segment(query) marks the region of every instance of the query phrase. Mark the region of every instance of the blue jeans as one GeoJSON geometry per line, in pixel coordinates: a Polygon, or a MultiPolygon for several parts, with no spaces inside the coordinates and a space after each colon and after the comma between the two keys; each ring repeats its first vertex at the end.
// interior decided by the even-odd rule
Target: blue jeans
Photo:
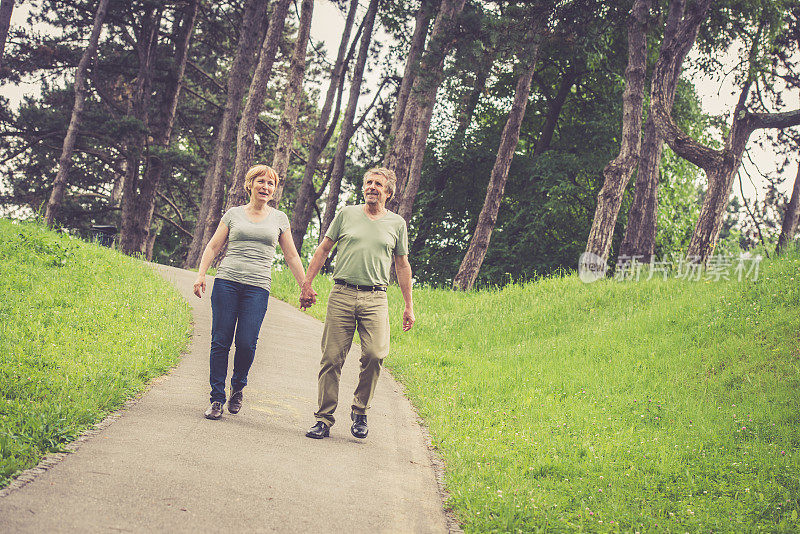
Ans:
{"type": "Polygon", "coordinates": [[[232,391],[238,391],[246,386],[248,373],[253,361],[259,332],[267,309],[269,293],[266,289],[229,280],[216,278],[214,282],[211,296],[212,318],[212,335],[210,357],[210,370],[211,402],[217,401],[225,403],[226,399],[225,388],[230,347],[235,337],[234,371],[231,380],[232,391]]]}

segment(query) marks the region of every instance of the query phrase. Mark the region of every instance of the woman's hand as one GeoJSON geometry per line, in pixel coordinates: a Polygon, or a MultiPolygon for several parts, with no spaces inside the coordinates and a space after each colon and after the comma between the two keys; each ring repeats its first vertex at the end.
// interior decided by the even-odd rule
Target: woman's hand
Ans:
{"type": "Polygon", "coordinates": [[[310,282],[301,284],[301,289],[300,300],[301,310],[307,309],[317,302],[316,301],[317,292],[313,290],[310,282]]]}
{"type": "Polygon", "coordinates": [[[206,289],[205,274],[199,274],[193,286],[193,292],[198,298],[202,298],[202,293],[204,293],[206,289]]]}

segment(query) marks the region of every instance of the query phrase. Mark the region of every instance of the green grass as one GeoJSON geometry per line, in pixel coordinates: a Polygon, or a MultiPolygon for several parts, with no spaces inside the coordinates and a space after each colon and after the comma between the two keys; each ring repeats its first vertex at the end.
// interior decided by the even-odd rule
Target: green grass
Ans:
{"type": "Polygon", "coordinates": [[[35,224],[18,224],[0,219],[0,385],[0,487],[5,486],[16,472],[35,465],[46,452],[63,450],[64,445],[143,388],[150,379],[165,372],[174,365],[188,341],[191,316],[188,306],[174,290],[146,264],[108,249],[48,231],[35,224]]]}
{"type": "MultiPolygon", "coordinates": [[[[800,527],[800,255],[796,251],[777,261],[764,263],[758,281],[689,282],[681,280],[622,282],[607,280],[588,285],[571,276],[548,278],[533,283],[471,293],[422,288],[415,290],[416,325],[410,333],[401,333],[402,300],[398,288],[390,288],[392,351],[385,363],[407,388],[412,401],[430,429],[434,444],[445,459],[450,503],[467,532],[653,532],[796,532],[800,527]]],[[[297,305],[297,290],[288,272],[274,273],[273,294],[297,305]]],[[[314,282],[321,298],[311,313],[323,317],[329,279],[314,282]]]]}

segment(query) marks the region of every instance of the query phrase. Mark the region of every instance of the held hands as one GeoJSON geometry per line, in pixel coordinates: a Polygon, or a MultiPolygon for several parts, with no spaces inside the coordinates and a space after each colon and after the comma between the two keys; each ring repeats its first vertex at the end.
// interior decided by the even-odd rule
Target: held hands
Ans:
{"type": "Polygon", "coordinates": [[[198,298],[202,298],[202,293],[204,293],[206,289],[205,275],[198,275],[198,276],[193,286],[193,292],[198,298]]]}
{"type": "Polygon", "coordinates": [[[313,290],[313,289],[310,283],[308,284],[304,284],[301,288],[300,301],[300,305],[301,311],[310,308],[316,301],[317,292],[313,290]]]}
{"type": "Polygon", "coordinates": [[[415,316],[412,308],[406,307],[403,313],[403,331],[409,331],[412,327],[415,322],[415,316]]]}

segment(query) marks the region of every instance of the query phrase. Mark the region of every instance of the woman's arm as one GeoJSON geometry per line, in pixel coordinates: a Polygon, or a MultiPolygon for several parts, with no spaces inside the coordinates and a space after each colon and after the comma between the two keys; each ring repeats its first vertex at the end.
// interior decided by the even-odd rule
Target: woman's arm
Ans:
{"type": "Polygon", "coordinates": [[[299,286],[302,286],[305,274],[300,258],[292,238],[291,232],[287,230],[282,232],[279,238],[279,243],[288,267],[294,276],[299,286]]]}
{"type": "Polygon", "coordinates": [[[205,248],[203,253],[198,271],[198,276],[194,284],[193,289],[194,293],[197,297],[201,298],[206,289],[205,276],[208,269],[214,258],[218,255],[228,237],[229,229],[226,223],[220,222],[219,226],[205,248]]]}

